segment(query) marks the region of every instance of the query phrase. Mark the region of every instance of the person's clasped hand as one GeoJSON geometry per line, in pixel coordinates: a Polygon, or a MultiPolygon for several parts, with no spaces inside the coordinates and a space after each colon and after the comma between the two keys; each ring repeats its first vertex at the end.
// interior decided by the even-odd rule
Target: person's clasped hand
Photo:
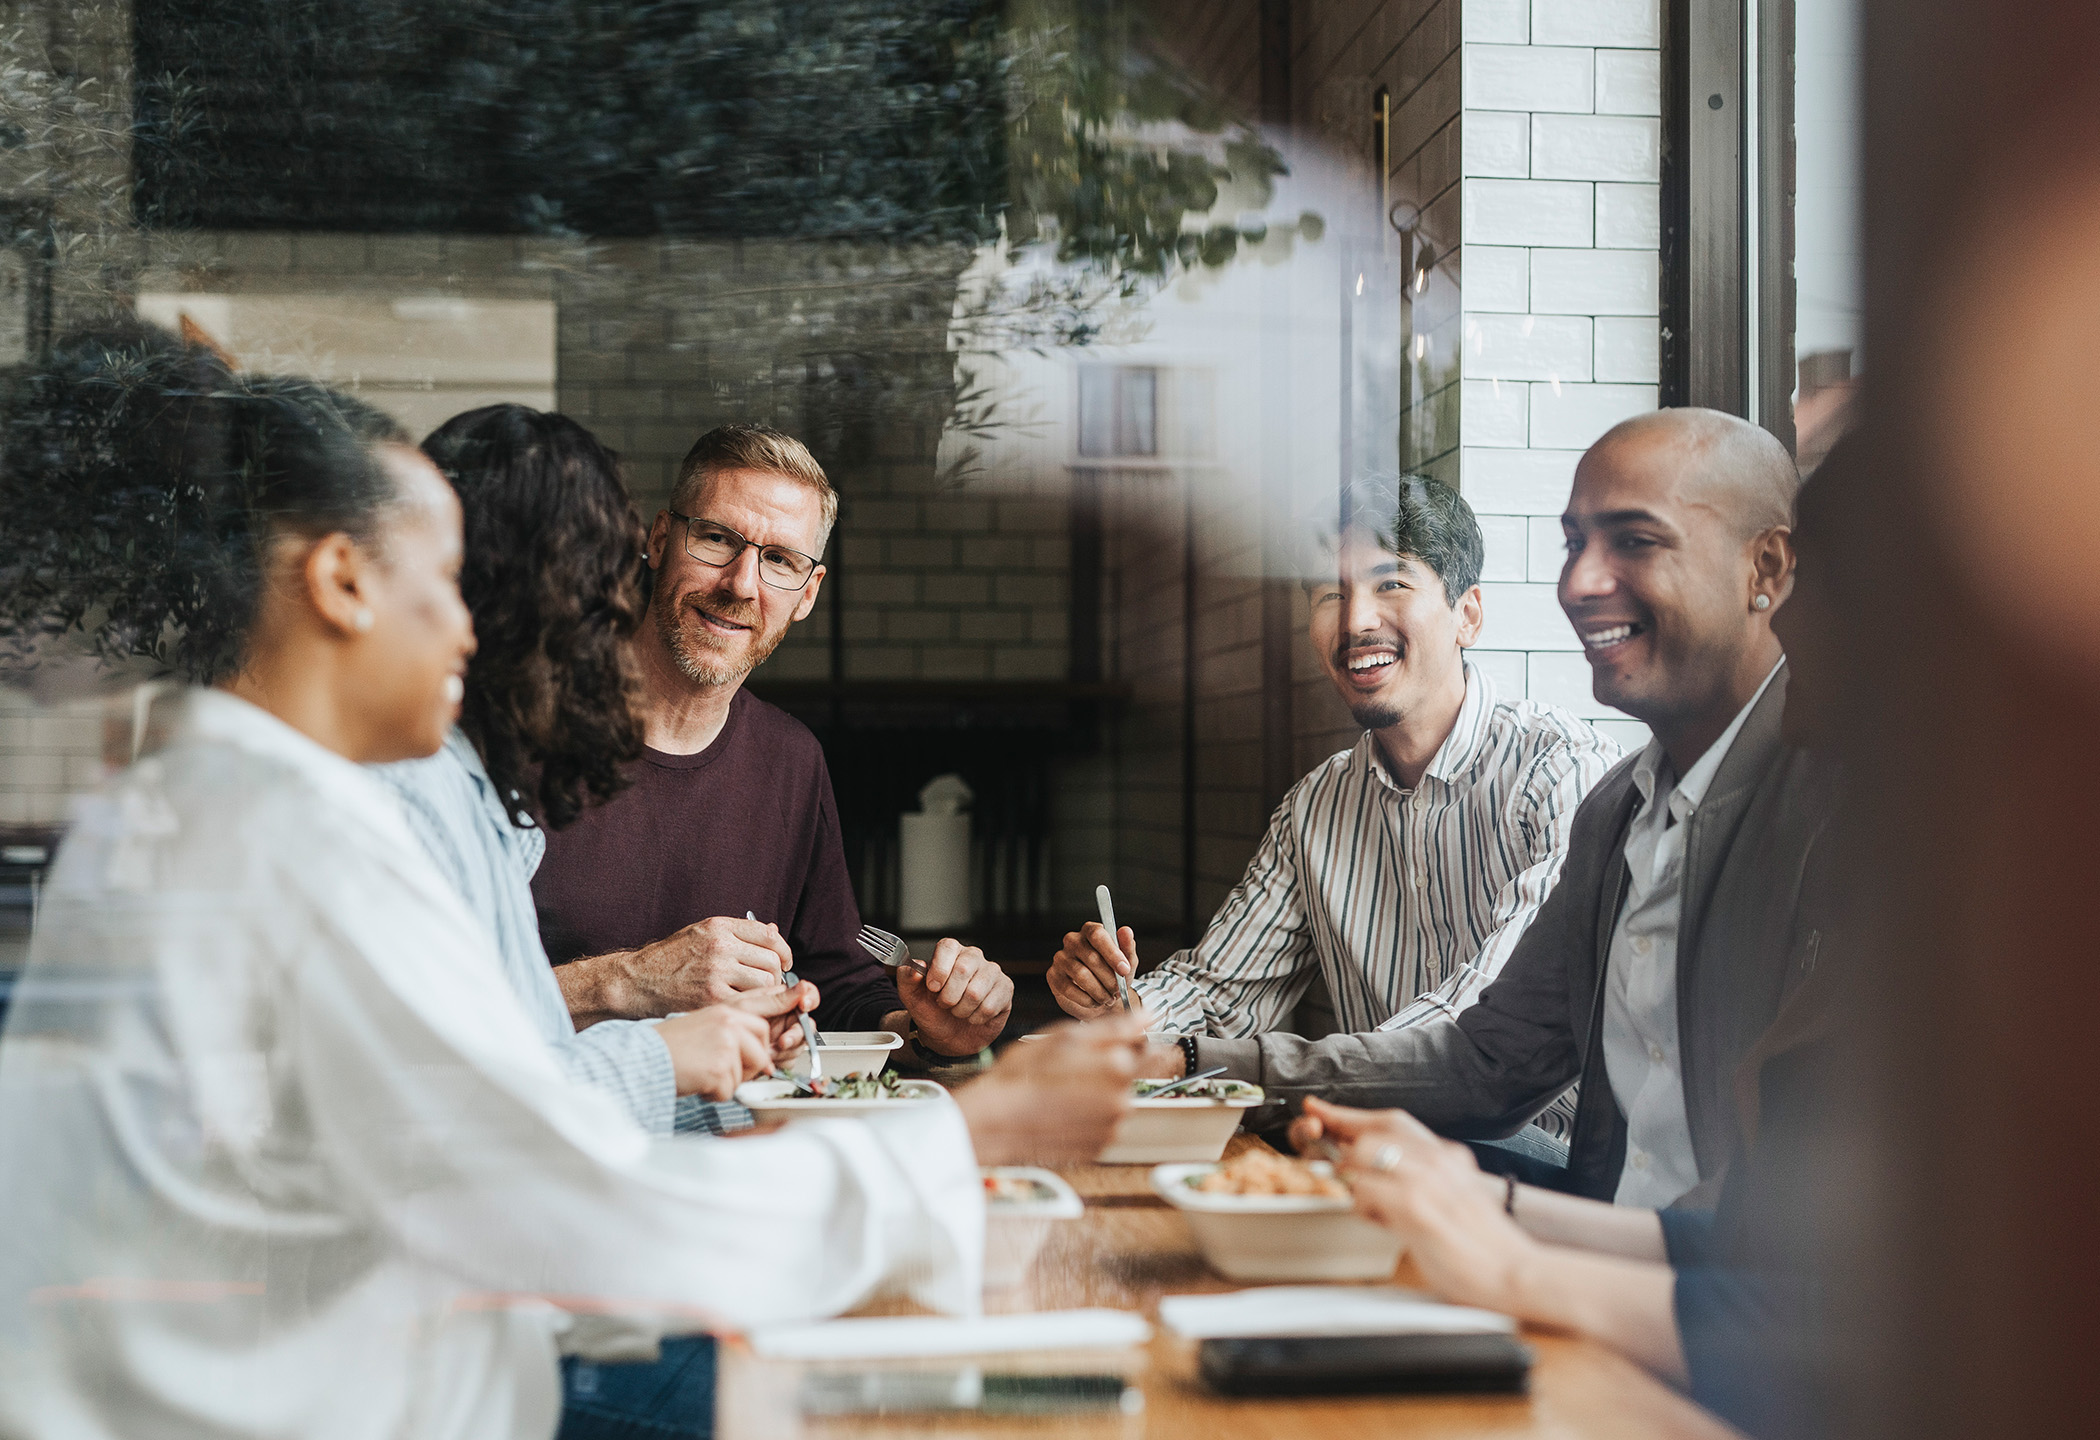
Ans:
{"type": "Polygon", "coordinates": [[[1113,937],[1098,921],[1088,921],[1078,931],[1066,933],[1062,946],[1052,960],[1047,983],[1063,1011],[1079,1019],[1095,1019],[1123,1013],[1117,977],[1127,980],[1136,974],[1138,955],[1133,929],[1123,925],[1113,937]]]}
{"type": "Polygon", "coordinates": [[[895,976],[900,998],[924,1047],[946,1056],[972,1056],[1001,1035],[1011,1011],[1014,989],[1012,979],[980,949],[946,937],[939,942],[923,975],[912,965],[899,966],[895,976]]]}
{"type": "Polygon", "coordinates": [[[776,925],[739,917],[715,916],[695,923],[633,952],[624,968],[626,983],[641,994],[635,1013],[666,1014],[733,1002],[745,993],[778,990],[784,973],[794,968],[792,951],[776,925]]]}
{"type": "Polygon", "coordinates": [[[775,1072],[803,1043],[798,1017],[818,1004],[817,987],[805,982],[791,988],[778,986],[768,992],[745,994],[732,1003],[671,1015],[655,1028],[672,1056],[676,1093],[718,1101],[730,1099],[741,1082],[775,1072]]]}
{"type": "Polygon", "coordinates": [[[955,1099],[967,1122],[980,1165],[1090,1162],[1106,1147],[1119,1121],[1130,1111],[1137,1058],[1145,1037],[1140,1021],[1119,1017],[1108,1021],[1056,1025],[1037,1038],[1010,1046],[990,1070],[956,1090],[955,1099]]]}
{"type": "Polygon", "coordinates": [[[1400,1235],[1428,1286],[1446,1300],[1506,1311],[1517,1310],[1521,1271],[1540,1247],[1503,1210],[1501,1180],[1484,1175],[1467,1146],[1443,1139],[1402,1110],[1367,1111],[1309,1099],[1290,1132],[1294,1146],[1308,1152],[1321,1137],[1338,1146],[1359,1214],[1400,1235]]]}

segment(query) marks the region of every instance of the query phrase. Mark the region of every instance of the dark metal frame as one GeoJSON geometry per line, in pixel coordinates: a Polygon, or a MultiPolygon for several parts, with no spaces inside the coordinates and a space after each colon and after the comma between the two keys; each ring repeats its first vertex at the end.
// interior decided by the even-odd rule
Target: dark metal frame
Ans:
{"type": "Polygon", "coordinates": [[[1792,448],[1794,280],[1793,0],[1669,0],[1665,10],[1661,216],[1661,400],[1664,405],[1701,405],[1754,419],[1792,448]]]}

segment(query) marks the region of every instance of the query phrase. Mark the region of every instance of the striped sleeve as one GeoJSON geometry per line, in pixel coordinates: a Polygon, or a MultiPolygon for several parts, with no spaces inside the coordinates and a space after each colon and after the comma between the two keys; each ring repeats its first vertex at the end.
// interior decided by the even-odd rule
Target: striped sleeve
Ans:
{"type": "Polygon", "coordinates": [[[1578,731],[1564,731],[1532,761],[1510,818],[1517,833],[1523,837],[1529,862],[1499,889],[1493,905],[1493,927],[1475,954],[1456,966],[1440,985],[1413,1000],[1377,1028],[1384,1030],[1403,1029],[1437,1019],[1456,1018],[1498,974],[1557,881],[1568,847],[1574,816],[1584,796],[1618,758],[1617,745],[1585,725],[1578,731]]]}
{"type": "Polygon", "coordinates": [[[603,1021],[552,1045],[554,1056],[570,1079],[606,1091],[626,1107],[642,1129],[664,1135],[674,1128],[675,1074],[669,1050],[652,1026],[637,1021],[603,1021]]]}
{"type": "Polygon", "coordinates": [[[1282,1028],[1319,965],[1303,903],[1296,842],[1291,827],[1292,796],[1271,817],[1269,827],[1240,884],[1231,892],[1196,947],[1174,953],[1157,969],[1132,983],[1148,1009],[1153,1030],[1162,1033],[1247,1037],[1282,1028]]]}

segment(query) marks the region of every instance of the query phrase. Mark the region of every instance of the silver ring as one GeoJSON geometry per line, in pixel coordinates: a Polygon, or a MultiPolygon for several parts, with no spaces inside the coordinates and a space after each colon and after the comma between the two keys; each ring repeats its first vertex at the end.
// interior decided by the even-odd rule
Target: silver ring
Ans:
{"type": "Polygon", "coordinates": [[[1397,1169],[1404,1158],[1400,1145],[1389,1143],[1380,1147],[1373,1156],[1371,1168],[1381,1173],[1390,1173],[1397,1169]]]}

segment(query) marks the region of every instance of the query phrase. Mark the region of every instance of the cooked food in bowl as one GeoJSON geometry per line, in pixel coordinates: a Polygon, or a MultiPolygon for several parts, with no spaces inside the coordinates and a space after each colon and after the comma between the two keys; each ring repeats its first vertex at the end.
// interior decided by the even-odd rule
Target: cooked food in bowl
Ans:
{"type": "Polygon", "coordinates": [[[1281,1167],[1162,1164],[1152,1171],[1153,1190],[1183,1215],[1206,1261],[1225,1278],[1241,1282],[1382,1280],[1390,1277],[1402,1248],[1402,1237],[1355,1214],[1349,1192],[1337,1185],[1338,1194],[1315,1191],[1210,1190],[1201,1183],[1230,1169],[1239,1177],[1268,1175],[1278,1183],[1299,1183],[1295,1176],[1286,1181],[1296,1163],[1272,1154],[1281,1167]]]}
{"type": "Polygon", "coordinates": [[[991,1205],[1020,1205],[1050,1202],[1060,1198],[1060,1192],[1053,1186],[1029,1174],[1008,1172],[986,1173],[983,1178],[986,1202],[991,1205]]]}
{"type": "MultiPolygon", "coordinates": [[[[1229,1100],[1261,1095],[1259,1088],[1240,1081],[1218,1078],[1213,1078],[1181,1086],[1162,1098],[1169,1100],[1229,1100]]],[[[1180,1082],[1154,1078],[1134,1081],[1133,1098],[1140,1100],[1150,1099],[1155,1092],[1180,1082]]]]}
{"type": "Polygon", "coordinates": [[[810,1099],[867,1100],[903,1098],[902,1078],[895,1070],[877,1073],[865,1072],[850,1073],[840,1077],[797,1078],[790,1096],[781,1098],[810,1099]]]}
{"type": "Polygon", "coordinates": [[[1266,1149],[1249,1149],[1229,1162],[1205,1173],[1190,1174],[1184,1182],[1190,1189],[1213,1195],[1263,1196],[1302,1195],[1347,1199],[1351,1193],[1324,1162],[1307,1162],[1266,1149]]]}

